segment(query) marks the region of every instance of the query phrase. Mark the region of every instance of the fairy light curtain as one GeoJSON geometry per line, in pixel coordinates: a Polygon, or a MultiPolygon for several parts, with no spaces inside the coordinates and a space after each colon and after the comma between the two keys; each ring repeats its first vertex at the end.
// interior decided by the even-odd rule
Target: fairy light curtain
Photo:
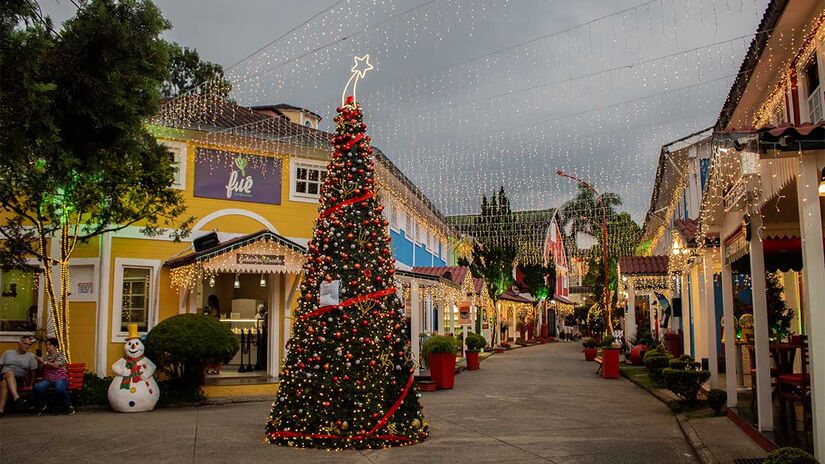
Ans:
{"type": "MultiPolygon", "coordinates": [[[[359,98],[371,108],[368,123],[375,142],[421,192],[398,192],[412,203],[431,200],[438,209],[449,215],[475,214],[481,193],[493,191],[503,182],[515,210],[539,210],[557,206],[575,194],[575,187],[553,178],[556,167],[578,172],[594,182],[599,191],[613,191],[625,197],[625,208],[639,220],[646,203],[639,191],[649,189],[655,168],[655,146],[712,124],[730,87],[765,6],[766,0],[650,0],[625,9],[606,7],[603,14],[554,30],[526,29],[506,43],[490,43],[485,34],[497,21],[512,21],[518,12],[514,2],[459,1],[377,2],[358,0],[336,3],[225,70],[233,88],[230,97],[243,106],[291,100],[322,115],[332,115],[335,85],[328,84],[330,72],[348,65],[340,61],[354,50],[371,50],[373,64],[383,75],[359,98]],[[452,57],[446,44],[471,36],[478,52],[452,57]]],[[[323,147],[328,135],[310,129],[297,134],[273,121],[240,121],[210,136],[216,144],[258,131],[267,134],[259,144],[277,148],[299,141],[302,147],[323,147]]],[[[207,98],[182,97],[164,108],[157,121],[195,122],[204,129],[219,116],[201,117],[205,109],[219,105],[207,84],[194,92],[207,98]]],[[[554,2],[531,5],[535,18],[553,17],[554,2]]],[[[222,118],[243,112],[228,108],[222,118]]]]}

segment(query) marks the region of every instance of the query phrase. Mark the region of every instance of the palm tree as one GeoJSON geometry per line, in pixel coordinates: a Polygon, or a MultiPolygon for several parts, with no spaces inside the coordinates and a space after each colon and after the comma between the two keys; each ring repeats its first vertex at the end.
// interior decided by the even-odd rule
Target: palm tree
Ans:
{"type": "MultiPolygon", "coordinates": [[[[576,234],[580,232],[596,237],[600,237],[602,224],[602,210],[598,199],[593,191],[580,184],[578,193],[576,197],[566,202],[560,209],[560,228],[566,232],[566,236],[575,243],[576,234]]],[[[605,192],[600,195],[605,207],[608,224],[612,222],[616,214],[614,207],[622,204],[622,199],[617,193],[605,192]]],[[[570,248],[575,251],[575,247],[570,248]]]]}

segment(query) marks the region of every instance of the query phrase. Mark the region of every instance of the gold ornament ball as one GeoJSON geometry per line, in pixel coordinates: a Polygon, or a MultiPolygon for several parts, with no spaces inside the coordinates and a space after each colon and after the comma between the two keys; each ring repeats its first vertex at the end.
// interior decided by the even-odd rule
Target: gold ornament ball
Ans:
{"type": "Polygon", "coordinates": [[[342,422],[340,428],[343,430],[347,430],[349,429],[349,425],[347,421],[343,421],[345,422],[342,422]]]}
{"type": "Polygon", "coordinates": [[[418,428],[421,426],[421,421],[420,423],[419,419],[413,419],[411,422],[412,427],[417,429],[418,428]]]}

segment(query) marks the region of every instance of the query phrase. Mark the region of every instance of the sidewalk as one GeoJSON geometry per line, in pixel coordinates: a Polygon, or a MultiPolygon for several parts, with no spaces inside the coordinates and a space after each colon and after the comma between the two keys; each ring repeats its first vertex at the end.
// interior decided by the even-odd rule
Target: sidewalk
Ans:
{"type": "Polygon", "coordinates": [[[709,462],[724,464],[734,464],[735,459],[754,458],[763,458],[767,456],[767,452],[754,443],[752,439],[727,417],[686,418],[682,423],[693,430],[715,460],[709,462]]]}
{"type": "Polygon", "coordinates": [[[456,389],[422,394],[422,402],[431,433],[430,439],[418,445],[380,450],[333,452],[280,447],[263,444],[264,426],[272,401],[166,409],[140,414],[118,414],[106,411],[81,412],[74,416],[7,416],[0,420],[0,462],[29,463],[107,462],[133,460],[176,463],[273,462],[298,463],[449,463],[453,462],[534,464],[539,463],[571,464],[576,463],[697,463],[670,409],[626,380],[605,380],[595,375],[595,364],[584,361],[579,344],[554,343],[492,356],[483,363],[479,371],[464,371],[456,377],[456,389]]]}

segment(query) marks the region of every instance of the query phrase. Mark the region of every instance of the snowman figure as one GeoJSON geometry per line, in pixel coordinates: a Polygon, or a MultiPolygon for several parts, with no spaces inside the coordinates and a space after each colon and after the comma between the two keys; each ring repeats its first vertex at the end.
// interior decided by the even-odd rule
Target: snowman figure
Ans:
{"type": "Polygon", "coordinates": [[[128,329],[129,333],[124,348],[124,356],[111,366],[115,376],[108,390],[108,401],[113,410],[119,412],[141,412],[153,410],[159,398],[159,389],[153,375],[157,367],[152,361],[144,357],[144,346],[137,333],[137,324],[129,324],[128,329]]]}

